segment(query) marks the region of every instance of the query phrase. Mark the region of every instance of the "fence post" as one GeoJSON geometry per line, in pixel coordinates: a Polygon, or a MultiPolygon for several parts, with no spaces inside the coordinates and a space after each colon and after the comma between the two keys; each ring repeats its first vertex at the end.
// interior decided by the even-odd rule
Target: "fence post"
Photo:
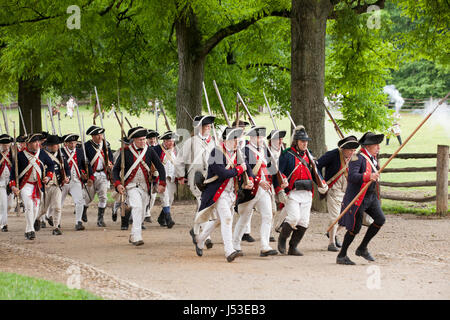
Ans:
{"type": "Polygon", "coordinates": [[[436,176],[436,214],[441,215],[446,215],[448,208],[448,181],[449,159],[449,146],[443,145],[438,145],[437,148],[436,176]]]}

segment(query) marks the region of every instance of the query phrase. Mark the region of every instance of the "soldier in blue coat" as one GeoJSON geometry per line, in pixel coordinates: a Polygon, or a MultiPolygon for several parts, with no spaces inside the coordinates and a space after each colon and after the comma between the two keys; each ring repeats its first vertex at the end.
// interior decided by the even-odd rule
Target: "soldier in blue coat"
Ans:
{"type": "Polygon", "coordinates": [[[18,174],[19,186],[16,185],[15,165],[13,164],[10,177],[10,186],[15,195],[21,197],[23,201],[25,209],[26,224],[25,237],[28,240],[35,240],[35,226],[40,223],[37,219],[41,197],[41,192],[44,192],[44,185],[48,183],[52,178],[54,173],[54,164],[48,155],[40,149],[41,134],[31,134],[27,137],[25,149],[18,153],[18,174]]]}
{"type": "Polygon", "coordinates": [[[380,205],[379,194],[379,185],[378,181],[379,177],[379,165],[377,156],[380,149],[380,145],[384,138],[384,134],[375,134],[367,131],[359,141],[361,148],[360,152],[352,158],[349,165],[348,184],[343,201],[341,210],[344,210],[364,187],[371,181],[373,181],[368,188],[356,201],[352,206],[340,220],[339,224],[346,227],[347,231],[344,237],[342,247],[337,257],[336,264],[352,265],[356,264],[347,257],[347,249],[361,229],[364,211],[373,218],[374,222],[370,225],[361,243],[356,250],[355,254],[364,258],[369,261],[376,261],[370,254],[367,248],[369,242],[377,233],[385,222],[385,217],[380,205]]]}
{"type": "MultiPolygon", "coordinates": [[[[330,223],[334,222],[340,213],[342,201],[347,187],[348,171],[348,165],[354,153],[359,146],[356,136],[349,136],[342,139],[338,142],[338,147],[325,153],[323,156],[318,159],[317,167],[320,172],[325,168],[325,178],[329,189],[326,195],[327,203],[327,207],[331,222],[330,223]]],[[[336,235],[339,229],[343,228],[342,226],[338,227],[336,223],[327,235],[329,238],[328,251],[337,252],[341,246],[341,244],[338,240],[336,235]]]]}
{"type": "Polygon", "coordinates": [[[234,249],[232,239],[233,208],[237,197],[238,191],[242,188],[250,190],[253,188],[253,182],[254,176],[248,164],[245,159],[238,159],[243,162],[239,164],[237,157],[238,140],[242,135],[244,129],[227,127],[223,132],[222,136],[223,142],[212,150],[211,155],[208,161],[208,169],[207,178],[204,182],[205,186],[198,187],[202,192],[200,208],[195,217],[194,223],[206,223],[202,231],[199,235],[195,235],[193,229],[189,230],[196,248],[196,252],[198,256],[202,256],[206,240],[217,226],[221,225],[221,231],[224,244],[225,256],[228,262],[232,262],[237,256],[242,256],[242,252],[234,249]],[[243,180],[244,172],[247,172],[249,180],[247,185],[243,185],[243,180]]]}

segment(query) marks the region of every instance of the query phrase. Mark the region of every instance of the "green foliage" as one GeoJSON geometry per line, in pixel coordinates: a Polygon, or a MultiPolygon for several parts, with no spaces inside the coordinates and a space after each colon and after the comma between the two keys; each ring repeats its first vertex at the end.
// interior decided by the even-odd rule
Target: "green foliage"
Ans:
{"type": "Polygon", "coordinates": [[[100,300],[102,299],[84,290],[71,289],[64,285],[48,281],[11,273],[0,272],[0,299],[3,300],[100,300]]]}

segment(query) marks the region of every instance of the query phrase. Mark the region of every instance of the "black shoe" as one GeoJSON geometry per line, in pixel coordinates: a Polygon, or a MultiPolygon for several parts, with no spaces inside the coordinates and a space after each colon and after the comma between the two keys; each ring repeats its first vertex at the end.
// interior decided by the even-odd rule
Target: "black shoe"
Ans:
{"type": "Polygon", "coordinates": [[[273,255],[277,255],[278,253],[278,251],[274,250],[269,250],[267,251],[260,251],[260,257],[264,257],[273,255]]]}
{"type": "Polygon", "coordinates": [[[269,239],[269,242],[276,242],[276,241],[275,237],[271,236],[269,239]]]}
{"type": "Polygon", "coordinates": [[[53,217],[51,216],[49,217],[45,217],[45,218],[49,224],[49,225],[53,227],[54,226],[53,217]]]}
{"type": "Polygon", "coordinates": [[[307,228],[297,225],[296,227],[297,229],[293,231],[292,237],[291,238],[289,242],[289,246],[288,255],[300,256],[304,256],[303,255],[297,248],[297,247],[304,235],[307,229],[307,228]]]}
{"type": "Polygon", "coordinates": [[[47,224],[43,221],[41,221],[41,228],[47,228],[47,224]]]}
{"type": "Polygon", "coordinates": [[[115,222],[117,221],[117,211],[114,211],[113,209],[112,216],[112,221],[115,222]]]}
{"type": "Polygon", "coordinates": [[[84,222],[88,222],[87,216],[87,212],[88,206],[84,206],[82,216],[82,221],[84,222]]]}
{"type": "Polygon", "coordinates": [[[333,244],[329,244],[327,250],[333,252],[338,252],[339,250],[337,246],[333,244]]]}
{"type": "Polygon", "coordinates": [[[238,251],[234,251],[234,252],[230,254],[230,255],[226,257],[227,261],[230,262],[234,261],[236,257],[240,256],[238,251]]]}
{"type": "Polygon", "coordinates": [[[369,261],[375,261],[375,259],[369,253],[367,248],[363,249],[360,249],[358,248],[355,253],[358,256],[360,256],[364,258],[369,261]]]}
{"type": "Polygon", "coordinates": [[[133,242],[131,243],[135,246],[139,246],[144,244],[144,241],[142,240],[138,240],[140,241],[133,242]]]}
{"type": "Polygon", "coordinates": [[[8,226],[6,225],[2,227],[1,231],[4,232],[8,232],[8,226]]]}
{"type": "Polygon", "coordinates": [[[100,227],[106,227],[106,224],[105,224],[103,219],[105,210],[105,208],[98,208],[98,213],[97,226],[100,227]]]}
{"type": "Polygon", "coordinates": [[[31,232],[30,233],[29,239],[31,240],[34,240],[35,238],[35,232],[33,231],[31,232]]]}
{"type": "Polygon", "coordinates": [[[27,233],[24,233],[25,238],[28,240],[30,240],[29,235],[30,237],[30,233],[29,232],[25,232],[27,233]]]}
{"type": "Polygon", "coordinates": [[[250,242],[255,242],[255,239],[249,234],[244,234],[242,238],[242,241],[246,241],[252,243],[250,242]]]}
{"type": "Polygon", "coordinates": [[[336,260],[337,265],[338,264],[349,265],[355,265],[355,263],[354,262],[350,260],[348,256],[343,257],[339,257],[339,255],[336,260]]]}
{"type": "Polygon", "coordinates": [[[144,222],[152,223],[151,217],[145,217],[144,220],[144,222]]]}
{"type": "Polygon", "coordinates": [[[142,230],[146,230],[146,228],[142,222],[141,228],[142,230]]]}
{"type": "Polygon", "coordinates": [[[34,225],[34,227],[35,231],[39,231],[41,226],[40,222],[39,220],[35,220],[34,225]]]}
{"type": "Polygon", "coordinates": [[[289,247],[288,254],[288,255],[299,256],[303,256],[303,254],[295,247],[289,247]]]}
{"type": "Polygon", "coordinates": [[[242,250],[236,250],[237,254],[238,253],[236,257],[240,257],[244,256],[244,254],[242,250]]]}
{"type": "Polygon", "coordinates": [[[213,244],[211,240],[210,239],[206,239],[205,244],[207,248],[207,249],[211,249],[213,246],[213,244]]]}
{"type": "Polygon", "coordinates": [[[62,235],[62,233],[59,228],[55,228],[52,232],[52,235],[62,235]]]}
{"type": "Polygon", "coordinates": [[[121,216],[121,230],[128,230],[129,225],[129,221],[131,213],[131,210],[129,209],[125,209],[125,215],[123,216],[121,216]]]}
{"type": "Polygon", "coordinates": [[[122,225],[121,228],[121,230],[128,230],[128,226],[126,225],[127,226],[122,225]]]}
{"type": "Polygon", "coordinates": [[[85,230],[85,228],[82,223],[83,222],[78,222],[75,227],[75,230],[78,231],[85,230]]]}
{"type": "Polygon", "coordinates": [[[164,212],[161,209],[161,211],[160,215],[159,215],[157,220],[161,227],[163,227],[167,226],[167,225],[164,212]]]}
{"type": "Polygon", "coordinates": [[[196,245],[195,233],[194,232],[193,228],[191,228],[190,232],[189,230],[189,234],[190,234],[194,245],[196,245]]]}

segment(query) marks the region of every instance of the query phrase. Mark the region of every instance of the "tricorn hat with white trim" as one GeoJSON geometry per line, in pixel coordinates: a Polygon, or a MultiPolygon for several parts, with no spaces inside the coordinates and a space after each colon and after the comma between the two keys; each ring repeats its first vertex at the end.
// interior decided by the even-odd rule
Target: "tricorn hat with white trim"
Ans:
{"type": "Polygon", "coordinates": [[[238,138],[240,138],[242,135],[244,130],[243,128],[227,127],[226,127],[223,132],[222,134],[222,138],[224,141],[227,140],[232,140],[238,138]]]}
{"type": "Polygon", "coordinates": [[[139,126],[129,129],[127,137],[127,139],[131,141],[131,139],[143,137],[146,137],[148,133],[148,130],[145,128],[141,126],[139,126]]]}
{"type": "Polygon", "coordinates": [[[207,115],[201,116],[203,115],[199,115],[194,118],[194,127],[202,126],[214,123],[215,118],[216,118],[215,116],[207,115]]]}
{"type": "Polygon", "coordinates": [[[0,136],[0,144],[5,144],[13,142],[13,138],[7,134],[3,134],[1,135],[0,136]]]}
{"type": "Polygon", "coordinates": [[[171,131],[168,131],[166,132],[162,135],[159,137],[159,139],[164,140],[175,140],[177,136],[175,132],[171,131]]]}
{"type": "Polygon", "coordinates": [[[105,132],[105,130],[103,128],[93,125],[87,129],[86,134],[88,135],[92,135],[90,136],[100,134],[105,132]]]}
{"type": "Polygon", "coordinates": [[[248,136],[265,136],[266,134],[266,128],[262,126],[252,126],[250,130],[245,134],[248,136]]]}
{"type": "Polygon", "coordinates": [[[338,142],[338,147],[342,149],[355,149],[359,147],[359,143],[356,136],[351,135],[342,139],[338,142]]]}
{"type": "Polygon", "coordinates": [[[75,134],[65,134],[67,135],[63,135],[62,138],[63,142],[67,142],[78,141],[79,137],[79,135],[75,134]]]}
{"type": "Polygon", "coordinates": [[[286,135],[286,130],[279,130],[275,129],[270,132],[271,133],[267,136],[267,140],[277,139],[284,138],[286,135]]]}

